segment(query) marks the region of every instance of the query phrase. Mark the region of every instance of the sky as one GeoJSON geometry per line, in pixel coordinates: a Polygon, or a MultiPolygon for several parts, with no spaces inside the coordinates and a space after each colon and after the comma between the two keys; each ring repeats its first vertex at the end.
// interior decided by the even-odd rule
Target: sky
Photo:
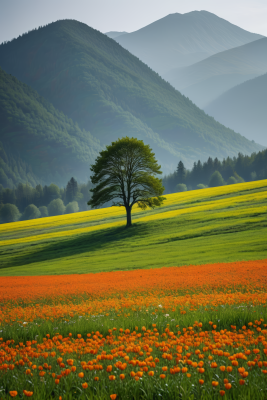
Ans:
{"type": "Polygon", "coordinates": [[[60,19],[75,19],[84,23],[104,33],[111,31],[123,31],[132,32],[141,28],[169,14],[177,12],[181,14],[196,10],[205,10],[213,13],[246,30],[267,36],[267,0],[44,0],[0,0],[0,43],[4,41],[9,40],[37,27],[42,26],[60,19]]]}

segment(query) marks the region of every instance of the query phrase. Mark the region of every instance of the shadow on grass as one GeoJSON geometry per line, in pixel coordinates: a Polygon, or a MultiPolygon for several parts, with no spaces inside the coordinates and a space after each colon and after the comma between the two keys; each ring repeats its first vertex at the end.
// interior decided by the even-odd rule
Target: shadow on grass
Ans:
{"type": "Polygon", "coordinates": [[[53,260],[59,259],[65,257],[79,255],[83,253],[96,252],[101,249],[105,248],[106,245],[112,244],[116,245],[116,241],[121,241],[139,236],[148,235],[149,228],[147,224],[135,224],[129,228],[123,227],[113,228],[109,228],[103,231],[98,231],[82,234],[74,238],[69,238],[47,244],[46,243],[40,244],[29,244],[24,252],[20,249],[16,250],[16,254],[13,249],[13,257],[0,262],[0,269],[19,266],[53,260]],[[35,249],[31,248],[33,245],[35,249]]]}

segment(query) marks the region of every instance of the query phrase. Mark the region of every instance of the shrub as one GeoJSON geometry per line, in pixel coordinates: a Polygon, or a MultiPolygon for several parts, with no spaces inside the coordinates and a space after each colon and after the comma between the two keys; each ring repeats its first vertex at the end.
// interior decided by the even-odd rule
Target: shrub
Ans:
{"type": "Polygon", "coordinates": [[[235,184],[238,183],[235,177],[231,176],[227,181],[227,185],[235,184]]]}
{"type": "Polygon", "coordinates": [[[241,183],[245,182],[244,179],[235,172],[234,173],[234,178],[236,179],[237,183],[241,183]]]}
{"type": "Polygon", "coordinates": [[[41,217],[41,213],[37,207],[33,204],[31,204],[26,207],[22,216],[23,221],[24,220],[35,219],[41,217]]]}
{"type": "Polygon", "coordinates": [[[207,188],[207,186],[203,184],[198,184],[197,187],[197,189],[202,189],[207,188]]]}
{"type": "Polygon", "coordinates": [[[65,207],[63,201],[60,199],[54,199],[49,203],[48,208],[49,215],[52,216],[60,215],[64,214],[65,211],[65,207]]]}
{"type": "Polygon", "coordinates": [[[66,214],[78,212],[79,210],[78,202],[77,201],[73,201],[73,202],[68,203],[67,207],[66,205],[65,214],[66,214]]]}
{"type": "Polygon", "coordinates": [[[187,191],[187,186],[185,184],[181,183],[180,183],[176,185],[176,192],[183,192],[187,191]]]}
{"type": "Polygon", "coordinates": [[[0,210],[0,219],[1,223],[5,223],[14,222],[20,219],[20,213],[17,207],[13,204],[11,204],[7,203],[2,206],[0,210]]]}
{"type": "Polygon", "coordinates": [[[215,187],[224,185],[225,183],[222,176],[219,171],[215,171],[211,176],[209,183],[209,187],[215,187]]]}
{"type": "Polygon", "coordinates": [[[43,206],[39,207],[39,210],[41,214],[41,217],[48,217],[49,213],[48,215],[48,210],[46,206],[43,206]]]}

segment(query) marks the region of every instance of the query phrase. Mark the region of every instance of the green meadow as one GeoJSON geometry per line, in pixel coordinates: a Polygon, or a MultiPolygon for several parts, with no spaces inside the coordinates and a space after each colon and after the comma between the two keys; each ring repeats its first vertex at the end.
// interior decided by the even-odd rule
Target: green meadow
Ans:
{"type": "Polygon", "coordinates": [[[252,182],[167,195],[164,205],[158,209],[142,211],[136,207],[133,211],[133,226],[127,229],[124,207],[113,207],[60,216],[0,225],[0,276],[60,274],[87,273],[105,271],[137,269],[237,261],[267,258],[267,180],[252,182]]]}

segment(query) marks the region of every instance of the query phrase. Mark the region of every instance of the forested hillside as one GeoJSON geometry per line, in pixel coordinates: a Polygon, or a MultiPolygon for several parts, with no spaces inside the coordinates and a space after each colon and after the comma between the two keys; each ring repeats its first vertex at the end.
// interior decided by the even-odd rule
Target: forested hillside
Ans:
{"type": "Polygon", "coordinates": [[[126,135],[136,137],[151,145],[164,172],[174,170],[178,159],[182,159],[188,167],[198,158],[203,160],[210,156],[222,158],[236,155],[240,151],[246,154],[261,150],[260,146],[247,140],[240,135],[218,123],[207,115],[144,64],[113,40],[82,23],[72,20],[62,20],[31,32],[0,46],[0,62],[3,69],[34,88],[58,109],[77,122],[82,129],[88,130],[104,144],[108,144],[113,140],[126,135]]]}
{"type": "Polygon", "coordinates": [[[226,126],[238,131],[249,139],[253,140],[267,147],[267,73],[261,76],[247,81],[242,84],[236,86],[219,97],[208,105],[205,109],[207,113],[226,126]]]}
{"type": "Polygon", "coordinates": [[[14,147],[10,148],[4,148],[3,144],[0,141],[0,188],[2,184],[2,186],[6,188],[13,188],[20,183],[28,183],[33,186],[43,182],[41,178],[36,176],[33,171],[31,167],[27,162],[22,160],[18,152],[14,152],[14,147]]]}
{"type": "Polygon", "coordinates": [[[55,182],[61,186],[65,184],[71,175],[78,176],[80,180],[87,181],[89,176],[89,164],[93,162],[101,148],[99,143],[90,133],[83,130],[67,116],[55,109],[53,105],[43,98],[34,90],[6,73],[0,67],[0,118],[1,122],[0,129],[0,183],[5,187],[11,187],[21,182],[33,184],[55,182]]]}

